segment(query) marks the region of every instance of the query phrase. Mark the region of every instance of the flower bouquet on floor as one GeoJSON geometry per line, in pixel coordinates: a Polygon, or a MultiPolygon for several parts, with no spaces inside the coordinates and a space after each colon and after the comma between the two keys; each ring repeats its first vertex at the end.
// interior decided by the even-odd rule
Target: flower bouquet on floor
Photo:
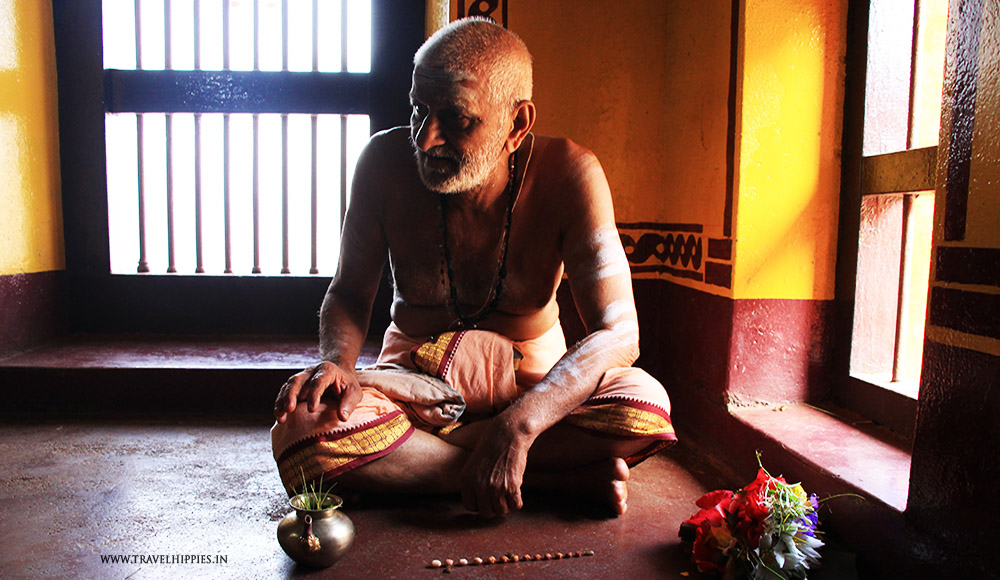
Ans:
{"type": "Polygon", "coordinates": [[[788,484],[783,477],[773,477],[761,466],[754,481],[738,491],[718,490],[706,494],[696,501],[699,511],[681,524],[679,536],[692,545],[692,559],[700,572],[719,574],[728,579],[749,578],[756,580],[773,580],[805,579],[809,569],[819,564],[820,556],[819,550],[823,545],[818,527],[818,501],[815,494],[807,495],[800,484],[788,484]]]}

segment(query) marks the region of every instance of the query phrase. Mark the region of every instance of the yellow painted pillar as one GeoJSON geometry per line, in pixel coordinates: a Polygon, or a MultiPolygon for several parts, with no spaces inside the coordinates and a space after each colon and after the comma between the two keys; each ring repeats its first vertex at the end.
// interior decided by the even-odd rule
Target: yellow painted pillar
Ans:
{"type": "Polygon", "coordinates": [[[741,60],[737,134],[737,185],[734,210],[734,244],[733,297],[737,299],[832,299],[834,294],[837,230],[840,188],[840,152],[842,131],[847,2],[819,0],[748,0],[742,5],[741,60]]]}
{"type": "Polygon", "coordinates": [[[0,0],[0,275],[40,272],[64,269],[64,264],[58,143],[58,121],[55,54],[51,5],[50,0],[0,0]]]}

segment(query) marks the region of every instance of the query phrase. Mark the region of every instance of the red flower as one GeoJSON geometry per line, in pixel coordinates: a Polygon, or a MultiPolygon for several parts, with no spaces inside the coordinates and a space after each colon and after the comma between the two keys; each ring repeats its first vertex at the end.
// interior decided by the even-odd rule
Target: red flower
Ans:
{"type": "Polygon", "coordinates": [[[723,510],[728,507],[733,496],[733,492],[728,490],[716,490],[708,493],[704,495],[695,502],[698,507],[703,508],[693,516],[684,522],[699,526],[705,519],[711,519],[714,525],[718,525],[725,520],[725,514],[723,510]]]}
{"type": "Polygon", "coordinates": [[[748,508],[750,508],[754,517],[766,517],[768,510],[765,503],[766,497],[768,492],[774,489],[774,481],[787,484],[783,477],[771,478],[762,467],[760,468],[756,479],[742,490],[746,496],[748,508]]]}
{"type": "Polygon", "coordinates": [[[731,532],[727,523],[727,510],[732,502],[733,492],[726,490],[717,490],[704,495],[696,501],[696,505],[701,509],[683,523],[696,526],[694,540],[692,548],[692,559],[702,573],[722,573],[728,558],[723,552],[731,542],[731,532]]]}
{"type": "Polygon", "coordinates": [[[741,537],[745,537],[752,547],[757,547],[764,528],[764,522],[770,510],[767,495],[774,487],[774,481],[786,483],[783,477],[773,478],[767,474],[765,470],[761,467],[755,480],[735,494],[734,503],[739,503],[740,509],[734,511],[737,516],[737,531],[741,537]]]}
{"type": "Polygon", "coordinates": [[[709,520],[705,520],[698,527],[696,531],[696,538],[692,547],[692,559],[701,573],[722,573],[729,557],[723,553],[723,549],[727,548],[729,543],[725,538],[730,538],[729,528],[724,522],[719,526],[712,526],[709,520]],[[724,540],[727,545],[720,545],[720,539],[724,540]]]}

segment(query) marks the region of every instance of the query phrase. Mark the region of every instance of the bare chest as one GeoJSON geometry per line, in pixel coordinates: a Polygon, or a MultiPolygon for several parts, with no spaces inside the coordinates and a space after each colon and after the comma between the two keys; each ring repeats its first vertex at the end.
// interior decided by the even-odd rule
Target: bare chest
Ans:
{"type": "Polygon", "coordinates": [[[551,302],[562,274],[562,259],[559,249],[557,220],[539,214],[531,204],[519,204],[507,220],[506,207],[485,215],[470,215],[455,211],[444,211],[435,194],[413,203],[405,212],[400,212],[386,220],[386,233],[397,301],[414,308],[446,308],[450,302],[458,302],[463,311],[470,313],[489,307],[497,294],[496,310],[510,314],[527,315],[542,309],[551,302]]]}

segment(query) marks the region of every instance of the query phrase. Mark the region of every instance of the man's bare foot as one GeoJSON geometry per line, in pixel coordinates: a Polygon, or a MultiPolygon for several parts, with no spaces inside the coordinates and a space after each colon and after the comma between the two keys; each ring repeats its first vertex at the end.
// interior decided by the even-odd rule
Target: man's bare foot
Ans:
{"type": "Polygon", "coordinates": [[[623,515],[626,511],[628,506],[627,501],[628,497],[627,482],[630,476],[629,468],[623,459],[619,458],[611,458],[609,466],[610,480],[610,493],[607,497],[610,505],[616,515],[623,515]]]}
{"type": "Polygon", "coordinates": [[[526,476],[525,484],[530,487],[547,490],[573,493],[581,496],[585,499],[597,502],[611,510],[612,515],[617,516],[623,515],[627,510],[627,501],[628,497],[627,482],[630,476],[629,468],[622,458],[609,458],[593,464],[573,469],[556,472],[529,472],[526,476]]]}

